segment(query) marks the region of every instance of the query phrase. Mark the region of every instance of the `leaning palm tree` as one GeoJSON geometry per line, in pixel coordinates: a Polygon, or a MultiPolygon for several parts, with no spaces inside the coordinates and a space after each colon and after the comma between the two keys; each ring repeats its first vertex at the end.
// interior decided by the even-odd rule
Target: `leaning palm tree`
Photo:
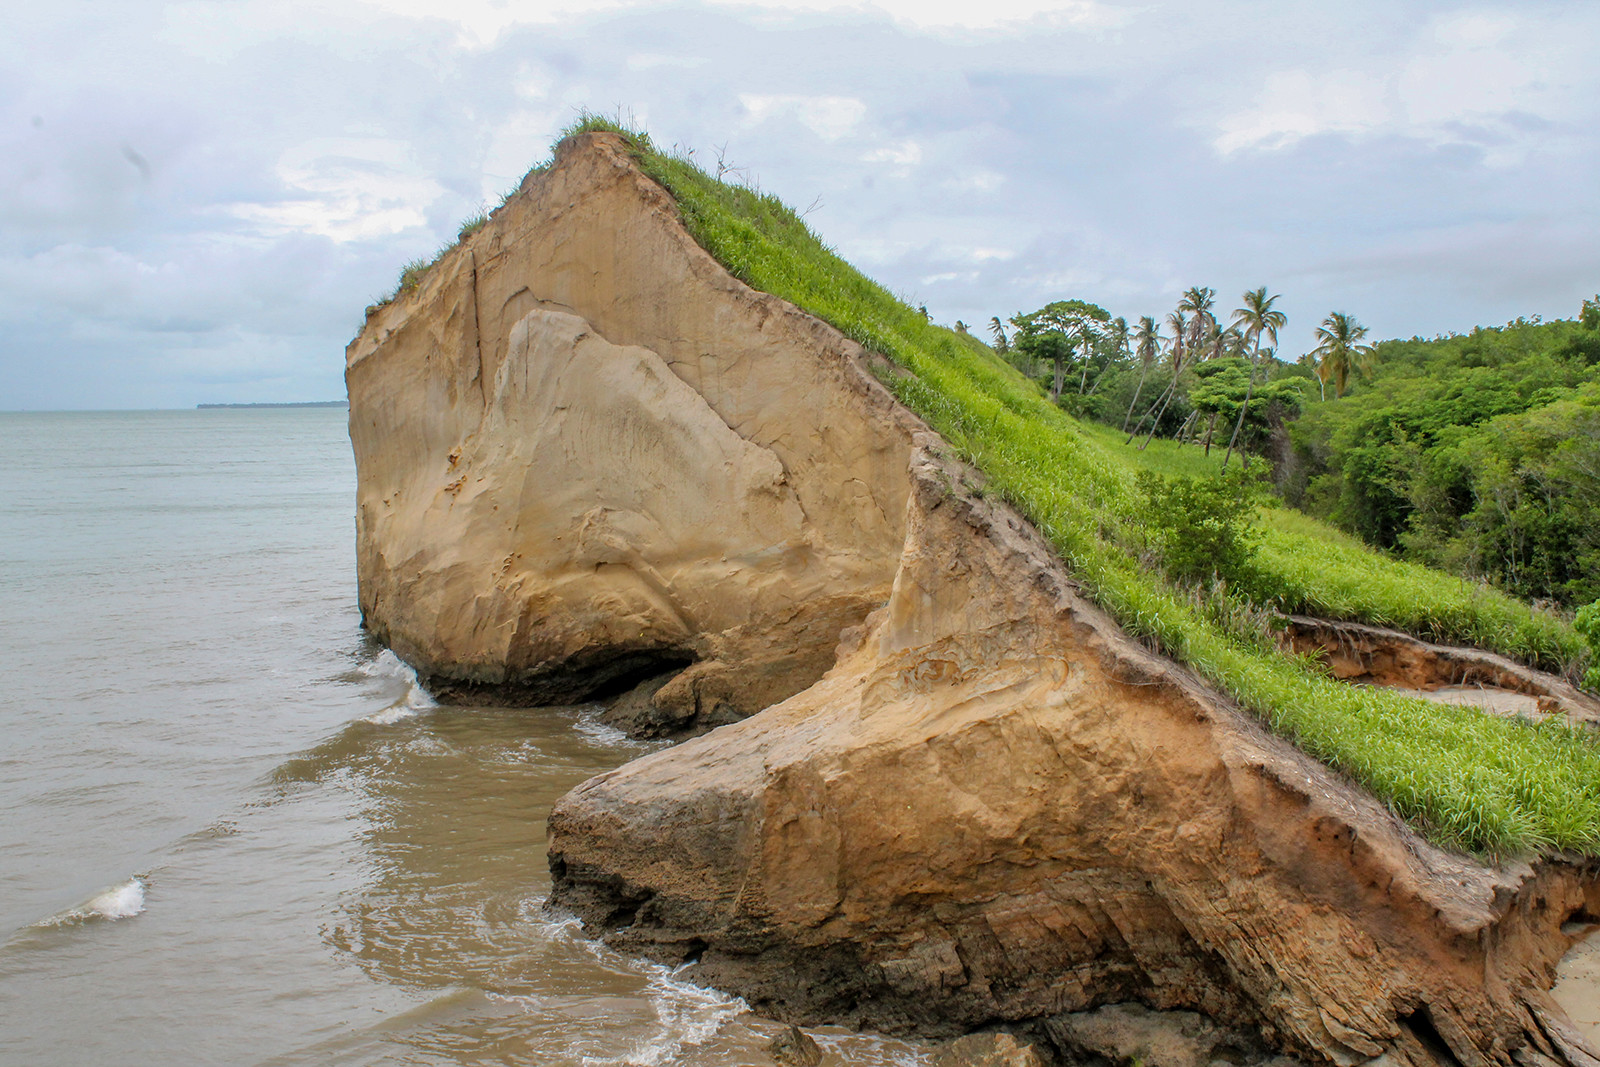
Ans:
{"type": "Polygon", "coordinates": [[[1168,316],[1167,323],[1174,331],[1172,351],[1172,378],[1160,401],[1146,437],[1139,447],[1141,452],[1147,448],[1177,390],[1186,355],[1192,355],[1200,331],[1195,327],[1210,318],[1209,308],[1212,290],[1196,288],[1186,293],[1177,310],[1168,316]],[[1185,310],[1194,310],[1194,317],[1185,323],[1185,310]],[[1186,333],[1190,341],[1187,353],[1184,344],[1186,333]]]}
{"type": "Polygon", "coordinates": [[[1232,324],[1217,331],[1212,358],[1216,359],[1235,356],[1244,356],[1245,352],[1249,347],[1249,343],[1244,334],[1236,324],[1232,324]]]}
{"type": "Polygon", "coordinates": [[[1105,357],[1093,388],[1088,389],[1088,395],[1092,396],[1104,379],[1106,371],[1128,357],[1128,325],[1126,319],[1120,316],[1111,322],[1097,343],[1092,339],[1086,339],[1086,353],[1080,380],[1080,395],[1084,394],[1089,366],[1097,353],[1105,357]]]}
{"type": "MultiPolygon", "coordinates": [[[[1151,436],[1165,410],[1184,364],[1185,352],[1185,338],[1189,330],[1189,321],[1184,311],[1180,309],[1168,314],[1166,324],[1172,331],[1169,348],[1172,370],[1172,377],[1166,389],[1154,400],[1136,425],[1125,444],[1130,443],[1144,428],[1146,421],[1154,417],[1151,429],[1151,436]]],[[[1148,437],[1141,449],[1148,445],[1148,437]]]]}
{"type": "Polygon", "coordinates": [[[994,350],[1002,356],[1007,355],[1010,349],[1009,340],[999,317],[995,316],[990,320],[989,329],[994,339],[994,350]]]}
{"type": "Polygon", "coordinates": [[[1122,429],[1126,433],[1133,410],[1136,406],[1149,370],[1159,352],[1163,339],[1152,316],[1142,316],[1133,337],[1137,357],[1140,361],[1141,371],[1137,386],[1126,415],[1122,429]]]}
{"type": "Polygon", "coordinates": [[[1372,346],[1361,343],[1369,330],[1348,313],[1332,312],[1315,332],[1319,343],[1314,353],[1319,357],[1318,376],[1325,383],[1330,380],[1335,384],[1335,399],[1342,397],[1352,372],[1364,374],[1371,370],[1375,353],[1372,346]]]}
{"type": "MultiPolygon", "coordinates": [[[[1252,347],[1251,370],[1246,393],[1221,467],[1225,470],[1238,441],[1258,373],[1263,334],[1276,346],[1279,331],[1286,323],[1286,315],[1272,306],[1279,298],[1278,294],[1268,295],[1266,286],[1248,291],[1243,296],[1244,306],[1234,311],[1234,325],[1252,347]]],[[[1249,464],[1241,451],[1241,463],[1249,464]]]]}
{"type": "Polygon", "coordinates": [[[1209,287],[1195,286],[1185,291],[1178,305],[1178,314],[1186,313],[1191,316],[1188,329],[1189,333],[1185,340],[1191,354],[1197,354],[1217,324],[1213,311],[1215,290],[1209,287]]]}

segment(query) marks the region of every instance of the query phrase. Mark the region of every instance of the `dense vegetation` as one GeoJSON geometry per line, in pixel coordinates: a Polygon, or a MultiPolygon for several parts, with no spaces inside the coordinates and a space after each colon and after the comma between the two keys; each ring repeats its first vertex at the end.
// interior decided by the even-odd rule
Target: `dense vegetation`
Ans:
{"type": "Polygon", "coordinates": [[[1375,346],[1369,381],[1338,402],[1314,403],[1290,426],[1293,451],[1286,457],[1284,487],[1291,502],[1405,558],[1489,580],[1517,595],[1574,607],[1600,598],[1600,304],[1587,301],[1579,321],[1519,322],[1456,336],[1383,342],[1375,346]]]}
{"type": "Polygon", "coordinates": [[[1164,437],[1210,449],[1226,442],[1225,467],[1234,447],[1268,456],[1287,501],[1400,558],[1433,566],[1568,610],[1600,598],[1600,296],[1585,303],[1578,321],[1518,322],[1465,335],[1367,344],[1367,329],[1345,312],[1330,313],[1317,331],[1319,346],[1294,364],[1275,358],[1276,334],[1284,320],[1264,288],[1249,292],[1226,326],[1210,288],[1190,288],[1161,328],[1148,316],[1133,330],[1095,305],[1060,300],[1035,311],[990,323],[996,349],[1070,411],[1130,431],[1130,440],[1164,437]]]}
{"type": "MultiPolygon", "coordinates": [[[[1395,562],[1312,520],[1282,508],[1261,509],[1246,478],[1196,486],[1184,477],[1203,455],[1157,439],[1142,452],[1123,445],[1120,432],[1078,421],[980,340],[939,326],[834,255],[794,212],[770,195],[705,174],[687,158],[657,151],[645,135],[588,115],[567,134],[604,130],[623,135],[645,171],[672,194],[692,235],[739,279],[798,304],[900,367],[884,383],[986,475],[988,487],[1026,514],[1072,566],[1085,589],[1128,629],[1191,665],[1310,752],[1365,784],[1431,838],[1446,845],[1501,855],[1547,846],[1600,854],[1600,750],[1586,734],[1552,723],[1537,726],[1333,681],[1312,661],[1282,654],[1263,626],[1279,608],[1378,622],[1500,650],[1533,662],[1569,669],[1587,653],[1572,626],[1511,599],[1426,568],[1395,562]],[[1205,554],[1196,551],[1196,538],[1209,538],[1205,554]]],[[[1078,338],[1086,353],[1109,367],[1108,329],[1078,338]]],[[[1108,327],[1092,305],[1068,310],[1108,327]]],[[[1089,396],[1089,374],[1079,367],[1079,394],[1089,396]]]]}

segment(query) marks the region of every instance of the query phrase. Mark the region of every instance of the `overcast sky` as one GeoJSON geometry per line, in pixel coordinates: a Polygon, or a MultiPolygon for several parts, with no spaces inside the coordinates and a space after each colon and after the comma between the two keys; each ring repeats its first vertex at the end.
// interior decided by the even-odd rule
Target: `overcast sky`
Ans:
{"type": "Polygon", "coordinates": [[[1219,2],[897,0],[845,7],[828,1],[683,3],[381,0],[10,4],[0,44],[0,409],[181,407],[207,401],[319,400],[342,397],[343,346],[404,263],[451,240],[460,221],[513,186],[581,109],[630,111],[658,142],[725,158],[797,207],[844,256],[944,321],[982,322],[1074,296],[1128,317],[1165,314],[1188,285],[1215,286],[1223,311],[1256,284],[1283,293],[1285,355],[1298,355],[1330,310],[1350,311],[1381,337],[1463,330],[1520,316],[1571,317],[1600,281],[1600,3],[1219,2]]]}

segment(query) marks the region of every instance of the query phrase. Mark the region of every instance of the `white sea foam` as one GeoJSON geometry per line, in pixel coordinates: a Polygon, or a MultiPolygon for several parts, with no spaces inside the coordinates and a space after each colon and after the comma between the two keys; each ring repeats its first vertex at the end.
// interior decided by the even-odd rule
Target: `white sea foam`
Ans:
{"type": "MultiPolygon", "coordinates": [[[[749,1027],[753,1019],[744,1000],[686,981],[684,976],[692,964],[671,968],[620,954],[600,940],[586,935],[581,920],[569,914],[547,912],[544,897],[529,897],[520,905],[523,916],[540,927],[547,939],[586,950],[607,971],[637,975],[646,979],[645,996],[656,1014],[656,1033],[631,1043],[627,1049],[611,1056],[583,1056],[583,1067],[660,1067],[680,1061],[683,1051],[749,1027]]],[[[868,1067],[928,1067],[933,1049],[920,1043],[829,1027],[808,1031],[824,1051],[842,1062],[868,1067]]]]}
{"type": "Polygon", "coordinates": [[[593,704],[582,707],[574,721],[574,731],[588,742],[604,748],[627,748],[648,749],[663,747],[664,742],[631,738],[624,732],[602,721],[599,717],[604,705],[593,704]]]}
{"type": "Polygon", "coordinates": [[[364,717],[363,721],[377,725],[391,725],[438,706],[436,701],[421,684],[414,669],[402,661],[391,650],[385,649],[360,669],[367,677],[401,687],[401,695],[384,709],[369,716],[364,717]]]}
{"type": "Polygon", "coordinates": [[[658,1031],[613,1057],[583,1056],[583,1067],[659,1067],[676,1062],[682,1048],[701,1044],[713,1038],[728,1023],[750,1011],[742,999],[690,983],[681,977],[691,964],[673,968],[623,956],[599,940],[585,935],[580,918],[561,914],[540,916],[545,899],[532,897],[524,903],[524,912],[538,924],[550,941],[566,943],[584,949],[608,970],[641,975],[647,982],[645,994],[657,1018],[658,1031]]]}
{"type": "Polygon", "coordinates": [[[410,706],[403,700],[381,711],[365,717],[361,721],[376,725],[390,725],[412,717],[418,713],[418,709],[410,706]]]}
{"type": "Polygon", "coordinates": [[[748,1005],[741,999],[708,988],[695,985],[679,977],[689,964],[674,970],[658,967],[650,982],[651,1001],[664,1030],[663,1039],[630,1062],[643,1067],[650,1067],[671,1062],[681,1047],[700,1044],[714,1037],[724,1025],[749,1011],[748,1005]]]}
{"type": "Polygon", "coordinates": [[[702,1044],[714,1038],[725,1025],[748,1013],[748,1006],[742,999],[690,983],[679,977],[689,964],[675,969],[641,962],[634,965],[648,977],[647,997],[656,1015],[659,1029],[656,1034],[634,1043],[632,1047],[615,1057],[583,1057],[584,1067],[660,1067],[677,1062],[683,1049],[702,1044]]]}
{"type": "Polygon", "coordinates": [[[55,915],[36,924],[41,927],[51,927],[71,925],[97,920],[113,921],[138,915],[145,910],[146,885],[140,878],[134,877],[125,882],[103,890],[82,904],[55,915]]]}
{"type": "Polygon", "coordinates": [[[855,1067],[926,1067],[931,1062],[933,1051],[932,1047],[918,1047],[905,1040],[882,1037],[868,1033],[843,1033],[815,1030],[809,1032],[824,1054],[855,1067]]]}

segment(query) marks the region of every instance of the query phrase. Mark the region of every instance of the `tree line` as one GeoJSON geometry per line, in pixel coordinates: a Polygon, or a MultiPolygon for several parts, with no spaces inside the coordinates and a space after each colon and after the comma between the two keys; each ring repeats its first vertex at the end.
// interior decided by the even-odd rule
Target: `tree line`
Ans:
{"type": "Polygon", "coordinates": [[[1546,322],[1524,319],[1444,337],[1383,341],[1374,347],[1372,380],[1340,404],[1314,404],[1287,426],[1288,438],[1276,470],[1287,501],[1403,558],[1486,580],[1522,597],[1570,607],[1600,598],[1600,299],[1586,300],[1577,319],[1546,322]]]}
{"type": "Polygon", "coordinates": [[[1335,400],[1344,396],[1353,377],[1370,373],[1377,352],[1366,340],[1368,329],[1347,312],[1332,312],[1318,326],[1316,347],[1291,365],[1277,357],[1279,338],[1288,318],[1275,306],[1281,297],[1263,286],[1243,293],[1240,306],[1223,322],[1213,288],[1198,286],[1187,289],[1159,326],[1155,316],[1142,316],[1134,327],[1097,304],[1075,299],[1054,301],[1037,310],[989,320],[994,349],[1025,374],[1042,382],[1056,402],[1080,415],[1116,424],[1144,449],[1157,434],[1201,445],[1209,455],[1220,423],[1226,439],[1223,467],[1239,452],[1242,462],[1305,404],[1306,385],[1315,381],[1319,400],[1325,401],[1331,384],[1335,400]]]}
{"type": "Polygon", "coordinates": [[[1348,312],[1332,312],[1318,325],[1315,348],[1293,360],[1280,356],[1278,339],[1288,320],[1266,286],[1246,291],[1230,315],[1220,311],[1213,288],[1189,288],[1165,317],[1143,316],[1133,325],[1086,300],[1062,300],[988,324],[994,349],[1074,414],[1121,428],[1129,445],[1144,450],[1157,435],[1223,453],[1220,468],[1262,456],[1286,501],[1403,558],[1492,582],[1517,595],[1569,607],[1600,598],[1600,296],[1586,302],[1575,320],[1521,320],[1460,335],[1371,343],[1368,329],[1348,312]]]}

